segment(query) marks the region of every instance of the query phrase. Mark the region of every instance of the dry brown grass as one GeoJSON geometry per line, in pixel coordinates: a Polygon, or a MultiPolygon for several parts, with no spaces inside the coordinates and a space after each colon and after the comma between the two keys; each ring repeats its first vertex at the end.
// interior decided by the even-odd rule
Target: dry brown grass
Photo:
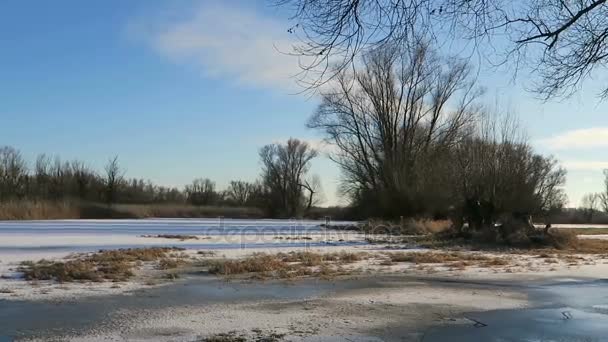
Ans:
{"type": "Polygon", "coordinates": [[[230,332],[228,333],[222,333],[203,338],[198,341],[201,342],[246,342],[247,338],[246,337],[241,335],[237,335],[236,332],[230,332]]]}
{"type": "Polygon", "coordinates": [[[265,332],[260,329],[253,329],[254,336],[248,338],[247,335],[237,333],[236,331],[226,333],[222,333],[209,336],[198,340],[198,342],[244,342],[248,341],[263,342],[278,342],[283,341],[285,334],[277,333],[273,331],[265,332]]]}
{"type": "Polygon", "coordinates": [[[575,250],[579,253],[588,254],[608,254],[608,240],[592,239],[578,239],[578,245],[575,250]]]}
{"type": "Polygon", "coordinates": [[[178,268],[187,264],[187,261],[183,258],[164,258],[160,260],[157,266],[158,270],[165,270],[174,269],[178,268]]]}
{"type": "Polygon", "coordinates": [[[460,268],[474,265],[480,267],[492,267],[505,266],[510,263],[504,258],[491,256],[475,253],[453,252],[394,252],[385,254],[393,263],[406,262],[417,264],[449,264],[460,268]]]}
{"type": "Polygon", "coordinates": [[[80,218],[80,209],[71,202],[57,202],[35,201],[14,201],[12,202],[4,202],[0,204],[0,219],[5,220],[29,220],[52,219],[76,219],[80,218]]]}
{"type": "Polygon", "coordinates": [[[100,251],[97,253],[86,255],[81,255],[65,261],[56,261],[42,260],[35,262],[23,262],[20,269],[24,274],[25,280],[52,280],[60,282],[89,281],[99,282],[104,281],[126,281],[134,275],[133,271],[137,264],[143,262],[150,262],[165,259],[168,253],[175,250],[174,248],[155,248],[127,249],[100,251]]]}
{"type": "Polygon", "coordinates": [[[588,238],[579,238],[576,233],[570,230],[554,229],[547,236],[546,246],[542,249],[536,248],[527,251],[522,249],[522,252],[533,253],[540,253],[539,257],[546,255],[546,257],[553,257],[553,254],[591,254],[595,255],[599,254],[608,255],[608,240],[588,238]]]}
{"type": "Polygon", "coordinates": [[[113,206],[118,210],[129,213],[135,217],[140,218],[151,218],[155,217],[168,218],[189,218],[212,217],[219,217],[221,216],[233,218],[260,218],[264,217],[264,213],[259,208],[247,207],[231,207],[209,206],[195,206],[183,204],[121,204],[113,206]]]}
{"type": "Polygon", "coordinates": [[[570,230],[565,230],[551,229],[548,233],[544,235],[544,241],[542,241],[544,245],[558,249],[565,250],[575,250],[579,248],[580,241],[577,236],[577,234],[570,230]]]}
{"type": "Polygon", "coordinates": [[[168,218],[192,218],[211,217],[250,218],[264,218],[264,214],[259,208],[239,207],[195,206],[184,204],[117,204],[110,206],[99,203],[89,203],[74,201],[62,201],[58,202],[46,201],[22,200],[18,201],[4,202],[0,204],[0,220],[30,220],[53,219],[100,219],[123,218],[151,218],[155,217],[168,218]]]}
{"type": "Polygon", "coordinates": [[[209,269],[209,273],[227,276],[231,275],[249,273],[263,273],[283,271],[289,268],[289,264],[276,256],[262,253],[257,253],[252,256],[243,259],[235,260],[212,260],[209,269]]]}
{"type": "Polygon", "coordinates": [[[149,238],[157,238],[174,239],[182,241],[189,240],[197,240],[200,238],[199,237],[192,235],[171,234],[159,234],[157,235],[142,235],[142,237],[149,238]]]}
{"type": "Polygon", "coordinates": [[[398,222],[371,219],[363,223],[357,225],[339,226],[327,226],[327,228],[341,230],[351,230],[358,231],[373,235],[426,235],[439,233],[449,229],[451,226],[451,221],[447,220],[412,219],[404,219],[398,222]]]}
{"type": "Polygon", "coordinates": [[[350,264],[371,256],[366,253],[350,253],[346,252],[328,253],[298,252],[273,254],[256,253],[249,257],[233,260],[229,259],[217,260],[208,260],[202,263],[208,267],[208,272],[215,275],[230,276],[249,274],[254,278],[264,279],[267,278],[291,278],[307,276],[315,276],[326,278],[349,273],[342,265],[350,264]]]}
{"type": "Polygon", "coordinates": [[[302,252],[298,251],[277,254],[278,258],[285,262],[292,263],[296,262],[308,266],[318,266],[324,263],[329,262],[351,263],[359,261],[367,257],[367,253],[359,252],[361,253],[344,252],[344,251],[332,253],[317,253],[306,251],[302,252]]]}
{"type": "Polygon", "coordinates": [[[274,239],[279,240],[312,240],[312,237],[306,236],[288,236],[286,237],[279,236],[274,238],[274,239]]]}
{"type": "Polygon", "coordinates": [[[562,228],[558,228],[559,231],[567,231],[573,233],[577,235],[608,235],[608,228],[580,228],[574,229],[562,228]]]}
{"type": "Polygon", "coordinates": [[[424,220],[420,220],[416,221],[418,225],[421,225],[426,232],[434,234],[439,233],[445,231],[451,227],[453,223],[449,220],[434,220],[422,219],[424,220]]]}

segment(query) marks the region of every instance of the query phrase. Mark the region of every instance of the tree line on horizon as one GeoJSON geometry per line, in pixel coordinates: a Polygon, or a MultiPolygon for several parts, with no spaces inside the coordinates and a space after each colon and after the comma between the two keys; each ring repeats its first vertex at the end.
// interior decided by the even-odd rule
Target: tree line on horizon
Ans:
{"type": "Polygon", "coordinates": [[[604,185],[602,190],[598,192],[589,193],[585,194],[582,198],[578,209],[583,212],[586,222],[593,222],[595,217],[602,213],[608,214],[608,169],[603,169],[604,181],[604,185]]]}
{"type": "Polygon", "coordinates": [[[259,152],[262,165],[260,178],[252,182],[237,180],[230,181],[226,189],[218,189],[215,182],[207,178],[196,178],[182,189],[154,184],[149,180],[125,177],[124,169],[120,166],[118,156],[109,159],[101,172],[94,170],[81,160],[62,161],[60,157],[52,157],[41,153],[30,167],[18,150],[10,146],[0,147],[0,202],[27,200],[56,202],[63,201],[75,201],[97,203],[103,203],[109,206],[116,204],[186,204],[196,206],[254,207],[261,209],[268,217],[296,217],[308,214],[313,208],[321,203],[322,191],[319,176],[309,176],[310,162],[319,154],[305,142],[293,138],[282,144],[277,143],[264,146],[259,152]]]}

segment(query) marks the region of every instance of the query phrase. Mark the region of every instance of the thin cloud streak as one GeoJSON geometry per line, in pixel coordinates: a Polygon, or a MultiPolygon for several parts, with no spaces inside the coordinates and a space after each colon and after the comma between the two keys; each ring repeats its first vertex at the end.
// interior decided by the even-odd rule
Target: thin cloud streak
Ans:
{"type": "Polygon", "coordinates": [[[600,171],[604,169],[608,169],[608,161],[600,161],[578,160],[568,160],[561,163],[562,166],[568,170],[577,171],[600,171]]]}
{"type": "Polygon", "coordinates": [[[539,141],[541,145],[553,150],[581,149],[603,147],[608,147],[608,127],[593,127],[595,128],[573,130],[562,133],[550,138],[542,139],[539,141]]]}

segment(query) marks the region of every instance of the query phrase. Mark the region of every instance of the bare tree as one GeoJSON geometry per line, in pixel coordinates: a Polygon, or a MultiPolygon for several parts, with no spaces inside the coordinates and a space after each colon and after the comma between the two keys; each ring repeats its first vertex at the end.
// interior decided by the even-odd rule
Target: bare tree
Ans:
{"type": "Polygon", "coordinates": [[[186,186],[185,190],[187,197],[189,203],[196,205],[209,205],[213,204],[217,197],[217,194],[215,190],[215,183],[207,178],[198,178],[193,180],[192,184],[186,186]]]}
{"type": "Polygon", "coordinates": [[[481,116],[474,133],[458,145],[453,154],[456,160],[454,172],[456,189],[456,202],[462,211],[463,219],[454,220],[458,227],[463,220],[469,222],[469,227],[475,230],[493,226],[500,219],[519,220],[518,225],[531,228],[531,215],[542,215],[546,220],[550,213],[562,208],[566,201],[563,189],[566,173],[552,157],[545,157],[534,153],[525,136],[519,128],[517,120],[511,115],[486,114],[481,116]]]}
{"type": "Polygon", "coordinates": [[[311,160],[315,158],[318,154],[316,150],[310,147],[307,143],[291,137],[286,144],[272,144],[264,146],[260,151],[260,156],[263,167],[262,172],[263,185],[268,189],[268,194],[270,197],[270,204],[271,209],[278,210],[289,217],[293,217],[297,215],[302,206],[302,201],[303,197],[302,188],[303,181],[309,169],[311,160]]]}
{"type": "Polygon", "coordinates": [[[228,197],[237,205],[242,206],[246,204],[249,200],[254,191],[254,184],[248,182],[242,181],[231,181],[229,186],[227,190],[228,197]]]}
{"type": "MultiPolygon", "coordinates": [[[[497,63],[512,62],[518,67],[526,64],[539,75],[540,81],[536,90],[546,97],[569,94],[585,78],[594,72],[596,68],[604,68],[608,57],[608,7],[605,0],[533,0],[513,1],[491,0],[272,0],[272,2],[290,9],[294,25],[287,30],[298,37],[299,41],[294,47],[293,53],[301,58],[304,74],[303,80],[312,82],[311,86],[318,86],[337,74],[333,72],[331,65],[337,63],[339,72],[352,67],[356,57],[371,50],[394,44],[406,46],[421,36],[432,38],[439,43],[453,43],[471,48],[462,48],[463,52],[473,56],[476,51],[497,63]]],[[[605,89],[601,95],[608,95],[605,89]]]]}
{"type": "Polygon", "coordinates": [[[371,199],[367,206],[386,204],[386,208],[394,212],[386,214],[397,216],[411,214],[419,203],[415,196],[428,192],[421,186],[423,180],[434,174],[430,169],[438,166],[431,160],[443,154],[463,137],[477,112],[476,99],[482,92],[476,87],[467,64],[454,59],[440,59],[424,42],[419,42],[415,48],[404,50],[397,46],[373,51],[362,60],[361,70],[339,72],[334,81],[332,90],[322,91],[322,103],[309,121],[308,126],[322,131],[329,143],[335,145],[337,151],[330,156],[341,167],[344,177],[343,190],[354,199],[365,197],[371,199]]]}
{"type": "Polygon", "coordinates": [[[590,223],[592,222],[594,213],[598,210],[599,199],[600,199],[597,193],[588,193],[583,196],[580,204],[580,208],[584,213],[586,217],[587,222],[590,223]]]}
{"type": "Polygon", "coordinates": [[[105,171],[105,178],[104,182],[105,188],[105,200],[108,205],[112,205],[117,199],[117,191],[120,184],[123,180],[124,172],[120,167],[118,161],[118,156],[115,156],[109,160],[104,169],[105,171]]]}
{"type": "Polygon", "coordinates": [[[50,189],[51,167],[51,159],[45,154],[41,154],[37,156],[34,168],[34,178],[36,190],[36,196],[43,198],[48,198],[50,189]]]}
{"type": "Polygon", "coordinates": [[[71,164],[74,181],[76,189],[76,196],[81,200],[85,200],[87,197],[88,191],[96,176],[91,170],[89,170],[83,162],[77,160],[73,160],[71,164]]]}
{"type": "Polygon", "coordinates": [[[20,198],[24,196],[27,179],[27,166],[19,151],[9,146],[0,147],[0,200],[5,200],[13,198],[20,198]]]}
{"type": "Polygon", "coordinates": [[[605,212],[608,213],[608,169],[604,169],[603,171],[604,179],[604,189],[598,195],[601,209],[605,212]]]}
{"type": "Polygon", "coordinates": [[[319,205],[322,201],[322,189],[320,177],[318,175],[314,175],[311,179],[304,180],[304,181],[300,186],[308,192],[308,198],[306,202],[306,211],[309,212],[313,206],[319,205]]]}

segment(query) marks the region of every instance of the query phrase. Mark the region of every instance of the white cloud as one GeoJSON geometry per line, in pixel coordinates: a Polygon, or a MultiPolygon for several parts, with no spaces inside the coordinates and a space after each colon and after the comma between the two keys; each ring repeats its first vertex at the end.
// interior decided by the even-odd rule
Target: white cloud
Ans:
{"type": "Polygon", "coordinates": [[[138,33],[145,32],[146,39],[160,54],[180,63],[193,63],[202,67],[205,73],[213,77],[232,78],[239,83],[254,86],[259,86],[283,89],[288,88],[294,89],[295,84],[294,75],[301,71],[297,57],[286,55],[292,48],[292,37],[286,32],[288,25],[276,19],[265,16],[251,9],[233,6],[220,2],[203,2],[205,3],[185,19],[173,20],[162,19],[155,23],[143,21],[145,28],[137,27],[138,33]]]}
{"type": "MultiPolygon", "coordinates": [[[[333,153],[337,151],[337,146],[327,143],[325,140],[312,138],[311,139],[303,138],[297,138],[300,140],[307,143],[310,147],[316,150],[323,155],[327,155],[333,153]]],[[[289,138],[282,138],[278,139],[274,139],[271,143],[280,144],[285,144],[289,138]]]]}
{"type": "Polygon", "coordinates": [[[608,127],[593,127],[595,128],[573,130],[562,133],[550,138],[539,140],[542,145],[554,150],[577,149],[603,147],[608,147],[608,127]]]}
{"type": "Polygon", "coordinates": [[[585,171],[592,171],[599,170],[608,169],[608,161],[599,161],[571,160],[566,160],[560,164],[568,170],[585,171]]]}
{"type": "Polygon", "coordinates": [[[325,141],[321,139],[306,139],[305,141],[313,148],[320,152],[320,153],[329,154],[336,152],[337,148],[335,145],[330,144],[325,141]]]}

